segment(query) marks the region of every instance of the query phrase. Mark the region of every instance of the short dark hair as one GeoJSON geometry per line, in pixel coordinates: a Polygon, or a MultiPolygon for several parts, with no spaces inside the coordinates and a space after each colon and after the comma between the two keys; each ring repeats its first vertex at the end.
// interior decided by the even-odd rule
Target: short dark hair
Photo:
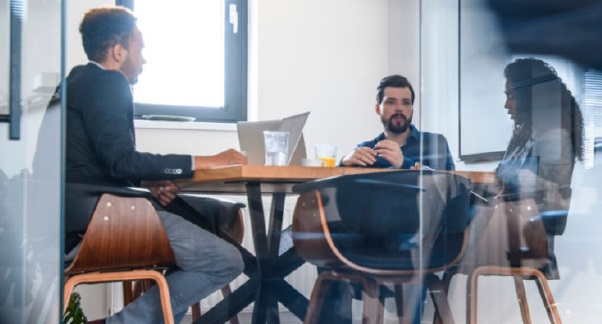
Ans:
{"type": "Polygon", "coordinates": [[[93,8],[86,12],[80,25],[79,30],[82,36],[84,50],[89,60],[100,62],[105,59],[109,49],[119,43],[127,49],[136,23],[136,19],[133,13],[124,7],[114,6],[109,7],[93,8]]]}
{"type": "Polygon", "coordinates": [[[382,79],[379,84],[377,88],[377,97],[376,95],[377,104],[381,104],[383,100],[384,96],[384,90],[386,87],[405,88],[409,88],[411,94],[411,98],[412,104],[414,104],[415,94],[412,86],[410,82],[404,77],[400,75],[391,75],[382,79]]]}

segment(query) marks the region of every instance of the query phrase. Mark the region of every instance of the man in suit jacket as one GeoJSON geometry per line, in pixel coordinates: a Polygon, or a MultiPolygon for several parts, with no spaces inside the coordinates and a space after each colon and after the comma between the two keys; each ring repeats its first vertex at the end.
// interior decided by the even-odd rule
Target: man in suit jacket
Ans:
{"type": "MultiPolygon", "coordinates": [[[[133,101],[130,85],[135,84],[145,62],[142,55],[143,39],[132,12],[122,7],[104,7],[90,10],[86,13],[80,26],[84,49],[90,61],[87,65],[73,68],[67,79],[67,126],[66,179],[68,184],[101,185],[114,187],[135,186],[141,185],[149,188],[174,253],[178,269],[167,276],[172,306],[177,322],[184,316],[188,306],[228,283],[239,275],[244,267],[241,256],[236,248],[211,233],[168,211],[175,202],[182,204],[177,195],[178,189],[171,180],[191,177],[194,170],[233,164],[247,164],[246,157],[234,150],[228,150],[212,156],[160,155],[136,151],[133,118],[133,101]]],[[[151,289],[116,314],[100,322],[115,323],[151,323],[160,321],[162,317],[159,297],[156,289],[151,289]]],[[[79,190],[67,190],[66,234],[83,233],[89,219],[89,213],[74,210],[76,205],[68,202],[86,201],[86,195],[79,190]]]]}

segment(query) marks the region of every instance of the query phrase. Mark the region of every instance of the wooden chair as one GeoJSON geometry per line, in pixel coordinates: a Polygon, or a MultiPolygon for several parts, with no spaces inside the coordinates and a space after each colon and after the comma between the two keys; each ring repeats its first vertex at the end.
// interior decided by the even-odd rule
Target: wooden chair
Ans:
{"type": "MultiPolygon", "coordinates": [[[[562,235],[565,229],[568,211],[562,210],[539,213],[534,197],[525,194],[501,196],[495,204],[501,212],[492,216],[503,216],[507,230],[508,239],[506,244],[501,244],[500,248],[506,248],[506,257],[509,263],[505,265],[498,265],[494,263],[477,266],[469,275],[467,283],[467,314],[469,323],[477,323],[478,280],[480,276],[509,276],[513,278],[523,323],[531,323],[530,313],[523,280],[535,280],[543,303],[551,323],[561,323],[561,319],[556,307],[552,292],[548,283],[548,278],[558,279],[556,259],[554,253],[554,236],[562,235]]],[[[570,188],[563,195],[567,200],[570,196],[570,188]]]]}
{"type": "MultiPolygon", "coordinates": [[[[448,291],[452,278],[459,273],[467,275],[466,302],[466,321],[473,324],[477,322],[478,280],[480,276],[509,276],[513,278],[523,323],[532,323],[523,280],[535,280],[543,303],[551,323],[562,323],[553,296],[548,284],[548,279],[559,279],[557,262],[554,252],[554,237],[563,234],[566,226],[568,210],[560,210],[539,213],[536,201],[541,200],[541,193],[501,194],[487,202],[480,201],[476,204],[489,205],[494,211],[484,232],[471,234],[479,239],[472,243],[459,267],[453,267],[445,271],[443,278],[444,292],[448,291]]],[[[566,188],[560,191],[564,201],[570,201],[571,189],[566,188]]],[[[439,323],[438,313],[433,323],[439,323]]],[[[473,231],[471,225],[469,225],[469,231],[473,231]]]]}
{"type": "MultiPolygon", "coordinates": [[[[187,203],[203,213],[210,218],[212,223],[217,225],[217,229],[218,235],[222,236],[226,235],[237,244],[241,245],[244,237],[244,226],[242,209],[246,206],[242,203],[221,199],[193,195],[181,194],[180,197],[187,203]]],[[[131,282],[123,281],[124,301],[125,306],[152,286],[152,282],[145,280],[131,282]]],[[[200,305],[201,300],[191,305],[192,317],[193,321],[198,320],[202,314],[200,305]]],[[[220,289],[224,298],[230,295],[232,292],[229,284],[220,289]]],[[[230,320],[230,324],[239,324],[238,316],[233,316],[230,320]]]]}
{"type": "Polygon", "coordinates": [[[399,322],[404,321],[401,289],[403,284],[425,282],[434,301],[435,306],[446,322],[452,323],[453,319],[441,282],[434,273],[449,268],[460,260],[465,246],[470,182],[467,178],[450,173],[427,171],[402,171],[394,172],[347,175],[320,180],[296,186],[293,190],[300,194],[293,216],[293,240],[299,255],[312,264],[327,269],[321,273],[315,283],[304,323],[314,323],[318,321],[325,295],[331,282],[340,281],[361,285],[364,311],[363,323],[382,323],[384,297],[380,292],[383,286],[394,285],[399,322]],[[405,244],[409,236],[420,237],[413,248],[391,248],[391,244],[405,244]],[[396,241],[400,234],[403,239],[396,241]]]}
{"type": "Polygon", "coordinates": [[[165,278],[157,269],[168,267],[175,265],[175,260],[166,234],[160,219],[148,199],[141,197],[122,197],[112,194],[102,194],[97,203],[88,227],[74,261],[65,269],[64,300],[65,309],[75,286],[84,283],[88,284],[121,281],[144,280],[152,280],[158,285],[162,308],[165,323],[174,323],[168,287],[165,278]]]}

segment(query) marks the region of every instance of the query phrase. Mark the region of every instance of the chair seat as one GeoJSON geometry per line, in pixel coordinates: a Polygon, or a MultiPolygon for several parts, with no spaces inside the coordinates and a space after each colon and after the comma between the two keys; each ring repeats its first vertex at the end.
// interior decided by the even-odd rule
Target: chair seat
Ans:
{"type": "MultiPolygon", "coordinates": [[[[333,236],[333,240],[336,246],[343,256],[353,263],[361,266],[385,270],[419,270],[412,258],[412,248],[397,248],[388,242],[386,244],[375,244],[358,246],[354,244],[352,249],[344,244],[338,244],[336,236],[333,236]]],[[[462,249],[464,241],[464,235],[462,233],[446,236],[444,240],[437,241],[428,259],[429,263],[421,268],[425,269],[437,269],[446,265],[454,261],[462,249]]],[[[356,236],[354,240],[359,240],[356,236]]]]}

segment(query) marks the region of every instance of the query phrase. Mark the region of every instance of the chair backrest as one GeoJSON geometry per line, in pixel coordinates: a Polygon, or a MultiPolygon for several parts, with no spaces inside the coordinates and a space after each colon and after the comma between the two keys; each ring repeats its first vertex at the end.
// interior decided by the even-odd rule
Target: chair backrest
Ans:
{"type": "Polygon", "coordinates": [[[131,269],[174,265],[175,261],[168,239],[161,221],[151,203],[145,198],[120,197],[112,194],[103,194],[98,201],[80,247],[79,251],[71,265],[66,269],[66,273],[74,273],[87,271],[131,269]]]}
{"type": "Polygon", "coordinates": [[[422,171],[406,171],[338,176],[296,186],[294,191],[301,194],[296,206],[293,221],[293,238],[300,255],[305,259],[319,266],[346,266],[362,271],[383,274],[399,274],[420,269],[439,269],[457,261],[464,246],[468,214],[470,181],[464,177],[450,172],[422,171]]]}
{"type": "Polygon", "coordinates": [[[217,226],[213,231],[219,230],[219,234],[222,238],[224,233],[237,243],[241,245],[244,235],[244,225],[241,208],[247,207],[242,203],[220,198],[202,196],[194,194],[181,194],[177,196],[182,199],[185,203],[192,207],[190,212],[195,213],[199,213],[210,220],[213,227],[217,226]]]}

